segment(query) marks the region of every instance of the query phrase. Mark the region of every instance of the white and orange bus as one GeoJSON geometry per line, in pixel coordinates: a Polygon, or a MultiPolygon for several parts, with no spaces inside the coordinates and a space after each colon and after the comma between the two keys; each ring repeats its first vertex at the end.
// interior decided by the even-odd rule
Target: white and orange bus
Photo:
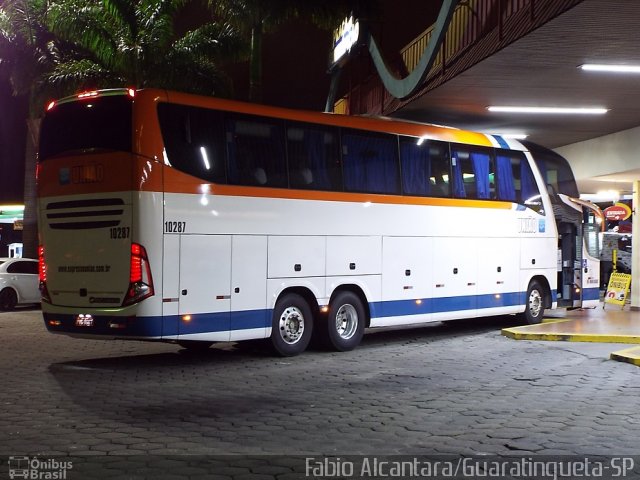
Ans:
{"type": "Polygon", "coordinates": [[[212,342],[267,338],[281,356],[302,353],[314,334],[335,350],[350,350],[358,345],[366,328],[403,325],[504,314],[520,314],[529,323],[541,321],[545,308],[594,306],[598,303],[599,271],[594,217],[588,205],[577,201],[578,191],[567,161],[548,150],[495,136],[406,121],[296,111],[166,91],[117,89],[89,92],[50,103],[42,123],[38,172],[42,308],[46,326],[51,332],[83,337],[171,341],[189,348],[208,347],[212,342]]]}

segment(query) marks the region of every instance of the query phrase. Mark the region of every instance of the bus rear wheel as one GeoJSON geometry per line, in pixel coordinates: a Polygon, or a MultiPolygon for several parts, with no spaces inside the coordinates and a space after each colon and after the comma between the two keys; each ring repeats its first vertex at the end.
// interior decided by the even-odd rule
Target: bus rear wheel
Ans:
{"type": "Polygon", "coordinates": [[[271,344],[276,353],[281,356],[294,356],[303,352],[307,347],[311,338],[313,327],[313,316],[312,311],[309,305],[303,297],[294,293],[287,293],[277,301],[273,312],[271,340],[271,344]]]}
{"type": "Polygon", "coordinates": [[[521,317],[526,321],[527,324],[536,324],[541,323],[544,315],[545,305],[545,291],[541,285],[536,279],[530,282],[525,299],[525,310],[521,317]]]}
{"type": "Polygon", "coordinates": [[[359,345],[363,337],[366,319],[366,315],[364,307],[360,298],[354,292],[344,291],[337,294],[335,298],[330,303],[328,315],[326,321],[326,342],[329,347],[338,351],[347,351],[352,350],[359,345]]]}

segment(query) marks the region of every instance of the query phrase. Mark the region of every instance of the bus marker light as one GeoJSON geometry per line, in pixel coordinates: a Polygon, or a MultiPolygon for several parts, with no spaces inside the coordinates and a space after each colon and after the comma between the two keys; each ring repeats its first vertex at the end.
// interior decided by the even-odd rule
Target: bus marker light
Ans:
{"type": "Polygon", "coordinates": [[[188,314],[182,316],[182,320],[185,322],[190,322],[192,320],[192,316],[188,314]]]}
{"type": "Polygon", "coordinates": [[[77,98],[80,99],[84,99],[96,97],[99,95],[98,91],[87,91],[89,92],[84,92],[77,95],[77,98]]]}
{"type": "Polygon", "coordinates": [[[124,323],[112,321],[112,322],[109,323],[109,328],[114,329],[126,329],[126,323],[124,323]]]}
{"type": "Polygon", "coordinates": [[[322,306],[321,308],[320,306],[320,311],[323,313],[327,313],[329,309],[329,306],[322,306]]]}
{"type": "Polygon", "coordinates": [[[421,305],[422,303],[422,299],[418,299],[415,301],[416,305],[421,305]]]}
{"type": "Polygon", "coordinates": [[[48,324],[51,326],[55,326],[53,327],[59,326],[63,323],[59,320],[52,320],[54,319],[50,320],[49,319],[48,324]]]}

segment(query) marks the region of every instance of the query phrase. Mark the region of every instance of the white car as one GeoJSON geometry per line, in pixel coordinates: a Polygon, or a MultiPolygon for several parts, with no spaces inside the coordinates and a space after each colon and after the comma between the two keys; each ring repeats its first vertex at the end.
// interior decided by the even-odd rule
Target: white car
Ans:
{"type": "Polygon", "coordinates": [[[12,310],[17,304],[35,304],[40,302],[38,264],[37,260],[22,258],[0,258],[0,310],[12,310]]]}

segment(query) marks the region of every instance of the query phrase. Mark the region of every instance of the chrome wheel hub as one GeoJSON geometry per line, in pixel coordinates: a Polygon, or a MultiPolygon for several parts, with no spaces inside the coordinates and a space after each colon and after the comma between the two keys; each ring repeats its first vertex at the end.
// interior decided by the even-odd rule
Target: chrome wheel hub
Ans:
{"type": "Polygon", "coordinates": [[[294,344],[299,341],[303,334],[305,326],[304,325],[304,317],[301,311],[292,305],[284,310],[279,319],[279,329],[280,335],[284,342],[288,344],[294,344]]]}
{"type": "Polygon", "coordinates": [[[335,323],[336,331],[342,339],[347,340],[351,338],[356,332],[358,325],[358,316],[356,308],[348,303],[340,307],[335,317],[335,323]]]}

